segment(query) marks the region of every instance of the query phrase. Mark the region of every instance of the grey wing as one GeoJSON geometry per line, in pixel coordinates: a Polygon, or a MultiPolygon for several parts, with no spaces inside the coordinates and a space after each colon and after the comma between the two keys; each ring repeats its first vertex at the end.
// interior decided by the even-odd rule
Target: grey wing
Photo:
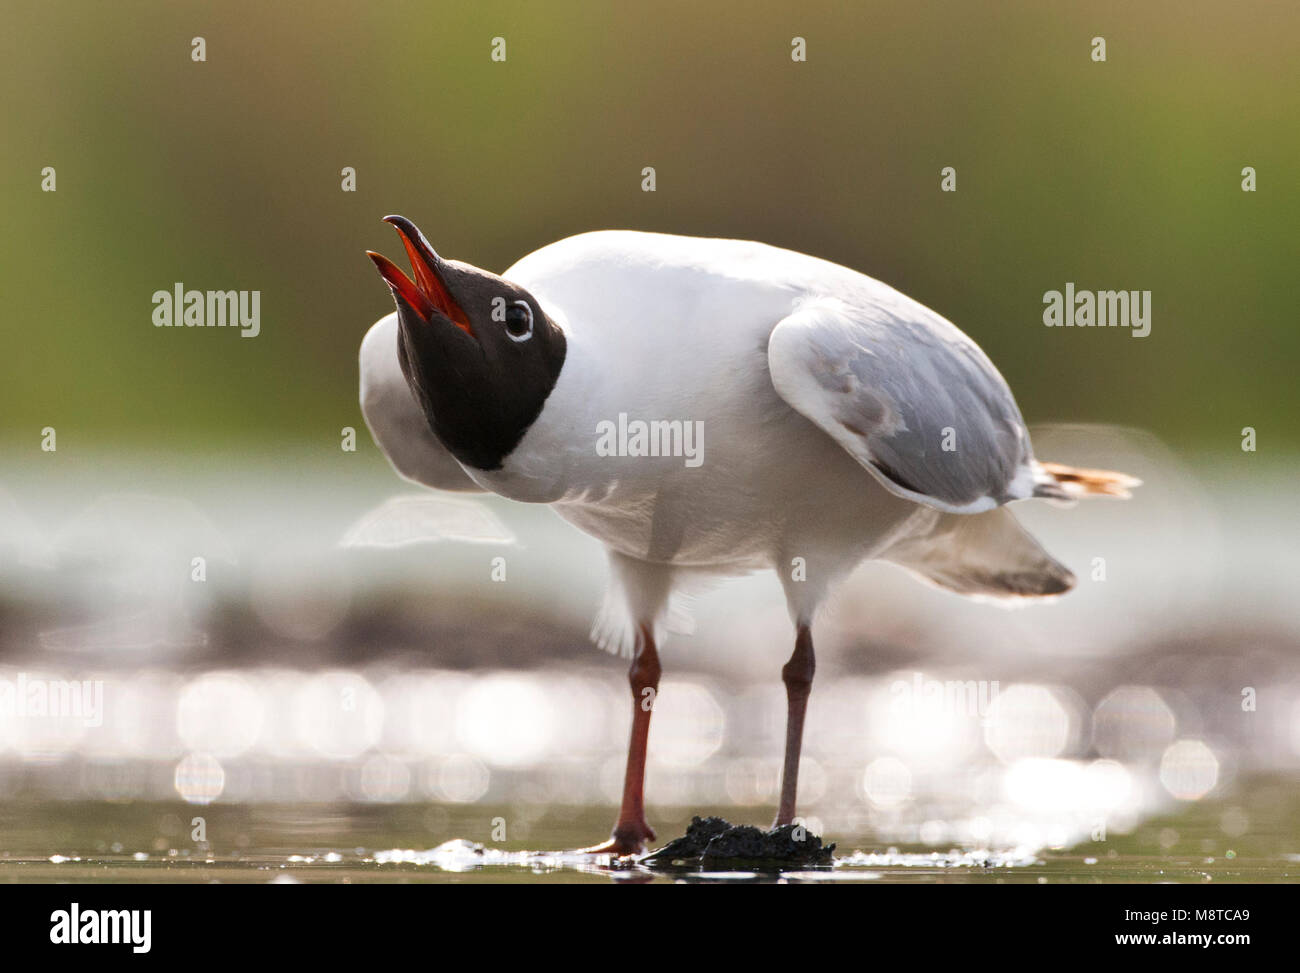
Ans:
{"type": "Polygon", "coordinates": [[[398,323],[394,312],[373,325],[363,340],[360,353],[360,398],[363,415],[374,440],[396,471],[407,480],[437,489],[462,492],[487,492],[468,476],[461,466],[434,435],[401,373],[397,350],[398,323]]]}
{"type": "Polygon", "coordinates": [[[1004,380],[978,346],[938,314],[880,284],[880,296],[858,306],[827,298],[805,303],[776,325],[768,341],[768,363],[774,387],[788,404],[829,434],[892,493],[952,513],[975,513],[1033,494],[1037,473],[1023,419],[1004,380]]]}

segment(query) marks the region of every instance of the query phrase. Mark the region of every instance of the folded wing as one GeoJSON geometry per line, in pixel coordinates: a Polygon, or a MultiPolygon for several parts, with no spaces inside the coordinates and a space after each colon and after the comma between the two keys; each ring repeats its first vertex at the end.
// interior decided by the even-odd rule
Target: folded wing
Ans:
{"type": "Polygon", "coordinates": [[[1023,419],[1004,380],[978,346],[939,315],[882,284],[880,299],[851,304],[835,299],[820,299],[803,304],[776,326],[768,341],[768,360],[773,386],[787,403],[826,432],[892,493],[950,513],[977,513],[1034,494],[1037,473],[1023,419]]]}

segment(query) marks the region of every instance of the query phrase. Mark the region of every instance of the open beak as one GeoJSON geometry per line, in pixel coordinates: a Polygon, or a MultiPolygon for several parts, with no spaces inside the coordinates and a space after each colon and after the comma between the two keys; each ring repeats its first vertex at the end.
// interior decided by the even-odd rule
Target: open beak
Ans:
{"type": "Polygon", "coordinates": [[[410,278],[390,260],[373,251],[366,251],[397,298],[405,302],[427,323],[436,311],[473,338],[474,334],[468,317],[452,296],[445,283],[441,269],[443,262],[412,221],[401,216],[391,215],[384,217],[384,221],[392,224],[397,230],[411,262],[414,280],[410,278]]]}

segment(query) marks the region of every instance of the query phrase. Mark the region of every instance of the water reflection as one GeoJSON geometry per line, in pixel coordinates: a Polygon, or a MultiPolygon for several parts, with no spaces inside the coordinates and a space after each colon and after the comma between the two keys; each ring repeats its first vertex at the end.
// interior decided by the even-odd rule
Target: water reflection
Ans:
{"type": "MultiPolygon", "coordinates": [[[[0,767],[21,768],[23,793],[30,797],[253,802],[415,802],[608,805],[618,796],[626,718],[624,681],[609,669],[458,672],[438,669],[216,670],[188,674],[152,669],[122,675],[96,670],[36,674],[3,667],[0,683],[0,767]],[[41,708],[29,687],[102,682],[104,710],[100,726],[41,708]]],[[[812,830],[876,832],[882,841],[1008,848],[1066,847],[1108,831],[1125,832],[1151,814],[1216,793],[1228,764],[1242,759],[1244,741],[1186,735],[1157,686],[1117,686],[1091,708],[1076,694],[1042,684],[1011,684],[993,696],[985,716],[920,704],[933,730],[912,739],[879,728],[892,710],[863,705],[897,690],[899,672],[881,678],[847,677],[827,688],[822,720],[858,712],[859,733],[848,716],[823,737],[813,733],[801,770],[803,810],[812,830]]],[[[777,787],[779,751],[764,734],[746,735],[735,728],[783,718],[780,694],[736,693],[707,678],[664,680],[656,712],[649,778],[650,806],[741,805],[766,814],[777,787]]],[[[17,779],[6,773],[0,793],[17,779]]]]}

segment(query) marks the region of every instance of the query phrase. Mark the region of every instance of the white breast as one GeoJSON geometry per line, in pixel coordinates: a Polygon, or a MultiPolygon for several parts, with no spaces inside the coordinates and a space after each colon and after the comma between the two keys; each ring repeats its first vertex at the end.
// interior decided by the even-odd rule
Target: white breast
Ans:
{"type": "Polygon", "coordinates": [[[398,320],[395,312],[383,318],[370,328],[363,340],[360,351],[360,399],[363,415],[374,440],[399,474],[410,481],[441,490],[482,492],[483,488],[470,479],[460,465],[435,437],[402,375],[397,352],[398,320]]]}
{"type": "Polygon", "coordinates": [[[856,562],[916,509],[888,494],[829,437],[789,407],[773,388],[767,365],[767,341],[774,326],[812,289],[852,272],[817,259],[753,243],[621,232],[589,233],[551,245],[523,259],[503,275],[527,288],[566,331],[569,349],[560,378],[537,421],[499,471],[473,475],[480,484],[514,499],[554,503],[558,513],[616,550],[639,558],[724,569],[767,567],[801,545],[841,546],[856,562]],[[601,424],[619,422],[622,415],[630,421],[666,420],[703,424],[702,463],[691,468],[682,456],[641,457],[597,455],[601,424]]]}

